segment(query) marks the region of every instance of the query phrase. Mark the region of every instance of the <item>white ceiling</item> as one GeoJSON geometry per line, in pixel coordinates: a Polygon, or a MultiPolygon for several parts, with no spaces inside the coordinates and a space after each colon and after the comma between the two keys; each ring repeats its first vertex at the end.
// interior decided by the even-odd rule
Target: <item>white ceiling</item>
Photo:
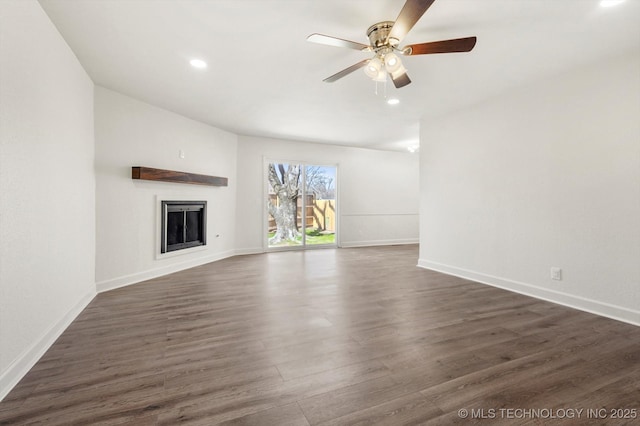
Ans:
{"type": "Polygon", "coordinates": [[[359,70],[332,84],[321,80],[371,55],[367,53],[306,42],[306,36],[316,32],[368,44],[365,32],[370,25],[383,20],[395,20],[405,0],[39,0],[45,10],[96,84],[238,134],[386,149],[402,149],[417,142],[420,117],[436,117],[479,102],[521,83],[620,55],[640,53],[640,0],[629,0],[616,7],[603,9],[596,0],[437,0],[403,41],[402,45],[477,35],[478,42],[473,52],[405,57],[403,61],[413,82],[398,90],[390,83],[378,87],[359,70]],[[210,66],[204,70],[193,69],[187,62],[193,58],[203,58],[210,66]],[[385,103],[385,95],[399,98],[401,103],[393,107],[385,103]]]}

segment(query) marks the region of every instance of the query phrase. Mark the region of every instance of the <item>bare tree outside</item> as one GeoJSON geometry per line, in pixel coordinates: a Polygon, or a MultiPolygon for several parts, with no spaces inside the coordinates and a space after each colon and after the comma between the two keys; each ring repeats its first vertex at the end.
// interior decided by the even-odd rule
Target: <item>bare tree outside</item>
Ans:
{"type": "Polygon", "coordinates": [[[275,233],[269,240],[269,245],[275,245],[285,240],[294,241],[302,236],[297,226],[297,202],[300,191],[301,166],[292,164],[278,164],[270,163],[268,167],[268,177],[271,190],[273,190],[277,197],[277,205],[268,198],[268,211],[275,220],[277,229],[275,233]]]}
{"type": "Polygon", "coordinates": [[[335,199],[335,189],[333,179],[325,174],[325,168],[318,166],[306,166],[306,189],[307,193],[313,193],[316,199],[335,199]]]}

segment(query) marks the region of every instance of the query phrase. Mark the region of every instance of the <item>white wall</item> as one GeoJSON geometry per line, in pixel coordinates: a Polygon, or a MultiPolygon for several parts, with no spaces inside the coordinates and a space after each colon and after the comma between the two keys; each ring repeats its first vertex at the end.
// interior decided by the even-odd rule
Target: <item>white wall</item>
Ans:
{"type": "Polygon", "coordinates": [[[0,400],[13,387],[95,294],[94,267],[95,241],[95,184],[93,168],[94,143],[93,136],[93,83],[37,2],[33,1],[3,0],[0,4],[0,367],[0,400]]]}
{"type": "Polygon", "coordinates": [[[307,163],[321,165],[338,165],[338,202],[340,246],[354,246],[404,243],[413,243],[418,241],[418,156],[407,153],[382,151],[244,136],[240,136],[238,143],[238,188],[236,245],[238,253],[263,252],[265,240],[264,229],[266,198],[264,181],[265,171],[265,159],[307,163]]]}
{"type": "Polygon", "coordinates": [[[96,188],[97,227],[96,238],[96,281],[100,292],[233,255],[235,226],[236,162],[237,136],[207,125],[133,99],[96,85],[95,92],[96,188]],[[160,250],[158,203],[162,200],[204,200],[208,201],[207,244],[204,249],[191,249],[174,256],[157,258],[160,250]],[[135,180],[131,179],[131,166],[143,166],[225,177],[229,179],[229,187],[218,187],[135,180]],[[185,158],[178,157],[181,149],[185,158]]]}
{"type": "Polygon", "coordinates": [[[421,121],[421,206],[420,265],[640,324],[640,156],[640,59],[634,51],[631,56],[607,61],[513,91],[493,100],[442,119],[421,121]],[[563,281],[552,281],[549,274],[552,266],[563,268],[563,281]]]}

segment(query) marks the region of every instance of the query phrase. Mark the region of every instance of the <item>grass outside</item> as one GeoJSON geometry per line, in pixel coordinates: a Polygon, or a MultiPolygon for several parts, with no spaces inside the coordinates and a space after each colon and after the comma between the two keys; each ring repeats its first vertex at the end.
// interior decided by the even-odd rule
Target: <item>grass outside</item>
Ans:
{"type": "MultiPolygon", "coordinates": [[[[333,233],[322,232],[314,229],[306,229],[306,244],[309,245],[335,244],[335,234],[333,233]]],[[[294,241],[283,241],[277,244],[271,245],[273,244],[268,245],[271,247],[277,247],[298,246],[302,244],[302,238],[301,236],[294,241]]],[[[268,235],[269,239],[276,233],[271,231],[268,235]]]]}

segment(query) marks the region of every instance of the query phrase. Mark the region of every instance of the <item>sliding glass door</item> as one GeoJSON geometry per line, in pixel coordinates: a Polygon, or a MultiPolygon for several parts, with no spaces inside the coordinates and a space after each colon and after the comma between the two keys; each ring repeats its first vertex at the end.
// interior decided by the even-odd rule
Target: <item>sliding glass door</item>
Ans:
{"type": "Polygon", "coordinates": [[[337,170],[336,166],[327,166],[289,163],[283,162],[268,162],[267,167],[267,185],[268,189],[267,200],[267,245],[269,249],[280,248],[304,248],[310,246],[335,246],[337,242],[336,203],[337,170]]]}

